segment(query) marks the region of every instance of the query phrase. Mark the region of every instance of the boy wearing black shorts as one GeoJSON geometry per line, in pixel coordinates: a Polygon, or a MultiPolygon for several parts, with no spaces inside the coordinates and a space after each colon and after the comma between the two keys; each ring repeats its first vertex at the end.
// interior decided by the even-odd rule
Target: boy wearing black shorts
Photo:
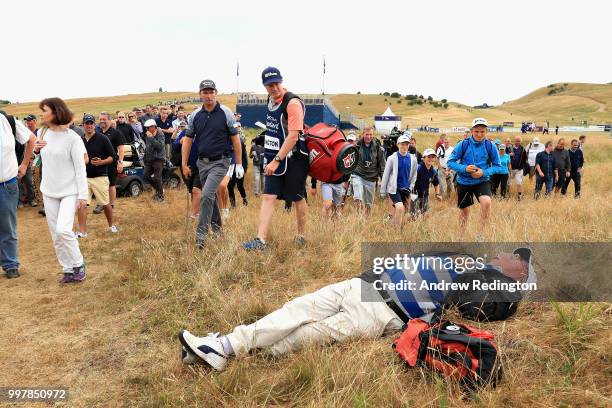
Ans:
{"type": "Polygon", "coordinates": [[[479,231],[476,238],[478,242],[484,240],[484,230],[490,216],[491,206],[491,193],[490,176],[501,172],[501,166],[498,152],[492,142],[487,139],[488,124],[485,118],[477,118],[472,121],[471,136],[458,143],[447,162],[448,166],[457,173],[457,186],[458,200],[457,205],[460,209],[460,230],[464,233],[469,216],[469,208],[474,202],[474,196],[481,206],[481,219],[479,231]]]}

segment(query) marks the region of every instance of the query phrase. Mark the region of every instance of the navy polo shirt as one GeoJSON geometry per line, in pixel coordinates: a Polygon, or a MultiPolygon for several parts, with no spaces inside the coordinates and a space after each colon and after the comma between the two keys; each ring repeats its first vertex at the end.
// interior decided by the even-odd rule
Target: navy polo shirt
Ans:
{"type": "Polygon", "coordinates": [[[188,120],[188,124],[185,136],[195,139],[194,144],[199,156],[210,158],[226,154],[229,156],[230,148],[230,136],[237,135],[238,131],[235,126],[235,120],[233,112],[226,106],[217,103],[213,110],[209,112],[202,107],[192,113],[188,120]]]}
{"type": "MultiPolygon", "coordinates": [[[[172,124],[172,118],[169,114],[166,120],[162,120],[159,116],[155,118],[156,123],[159,129],[168,129],[173,127],[172,124]]],[[[166,144],[171,144],[172,142],[172,135],[170,134],[164,133],[165,143],[166,144]]]]}

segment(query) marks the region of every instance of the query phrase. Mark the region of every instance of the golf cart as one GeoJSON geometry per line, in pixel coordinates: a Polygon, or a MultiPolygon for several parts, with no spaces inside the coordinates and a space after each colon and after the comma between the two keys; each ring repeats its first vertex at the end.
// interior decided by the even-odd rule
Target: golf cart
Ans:
{"type": "MultiPolygon", "coordinates": [[[[144,191],[151,187],[144,179],[144,165],[142,160],[144,156],[144,148],[139,141],[135,141],[133,145],[124,145],[124,168],[122,173],[118,174],[116,184],[117,194],[124,196],[138,197],[144,191]]],[[[162,183],[165,188],[177,188],[181,182],[181,178],[178,173],[177,168],[167,159],[162,170],[162,183]]]]}

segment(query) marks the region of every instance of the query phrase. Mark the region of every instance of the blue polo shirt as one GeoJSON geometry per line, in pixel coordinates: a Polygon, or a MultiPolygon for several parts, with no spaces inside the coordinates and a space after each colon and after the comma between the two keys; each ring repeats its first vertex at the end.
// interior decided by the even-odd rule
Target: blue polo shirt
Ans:
{"type": "Polygon", "coordinates": [[[397,188],[402,189],[408,189],[410,186],[411,161],[411,157],[409,153],[404,156],[398,152],[397,154],[398,160],[398,169],[397,184],[397,188]]]}
{"type": "Polygon", "coordinates": [[[194,139],[194,147],[191,149],[197,148],[198,155],[209,158],[224,155],[228,155],[231,150],[230,145],[230,136],[238,135],[238,129],[234,126],[235,122],[234,114],[229,108],[218,103],[210,113],[202,107],[192,113],[189,118],[185,136],[194,139]]]}

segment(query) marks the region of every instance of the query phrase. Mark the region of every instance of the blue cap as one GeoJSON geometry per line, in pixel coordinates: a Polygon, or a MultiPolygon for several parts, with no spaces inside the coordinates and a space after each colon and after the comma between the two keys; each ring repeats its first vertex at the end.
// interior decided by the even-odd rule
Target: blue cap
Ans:
{"type": "Polygon", "coordinates": [[[268,67],[263,70],[262,75],[262,81],[264,86],[271,85],[269,84],[275,83],[279,83],[283,81],[283,79],[280,72],[277,68],[273,67],[268,67]]]}
{"type": "Polygon", "coordinates": [[[83,119],[82,123],[84,124],[88,122],[96,123],[95,122],[95,117],[93,115],[89,114],[86,113],[83,117],[83,119]]]}

